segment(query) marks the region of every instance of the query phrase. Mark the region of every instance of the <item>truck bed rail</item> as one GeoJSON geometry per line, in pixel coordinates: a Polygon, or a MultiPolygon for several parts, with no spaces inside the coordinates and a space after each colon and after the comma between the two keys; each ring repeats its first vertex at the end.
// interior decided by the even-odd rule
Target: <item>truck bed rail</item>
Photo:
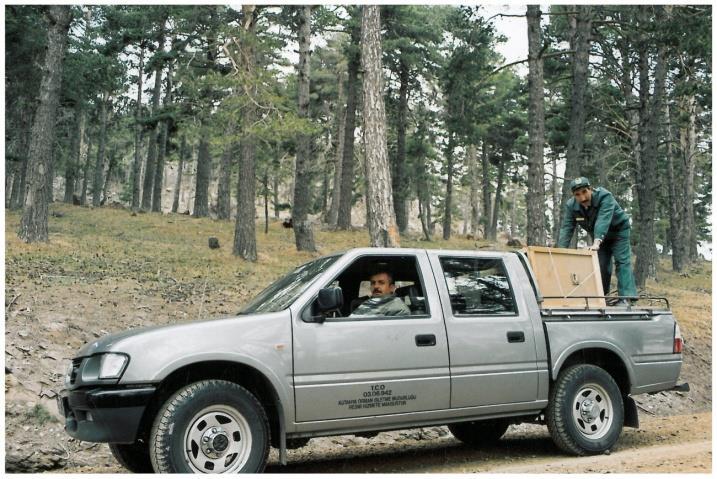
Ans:
{"type": "Polygon", "coordinates": [[[541,296],[540,303],[544,299],[582,299],[586,302],[584,307],[574,307],[570,306],[562,307],[541,308],[541,313],[545,316],[568,316],[599,315],[609,317],[615,316],[634,315],[636,314],[650,316],[659,314],[663,314],[670,311],[670,306],[669,301],[666,297],[648,296],[572,296],[568,297],[562,296],[541,296]],[[596,308],[590,307],[589,300],[604,299],[608,306],[596,308]],[[628,304],[618,306],[615,304],[621,300],[626,300],[628,304]],[[649,303],[640,305],[639,303],[649,303]]]}

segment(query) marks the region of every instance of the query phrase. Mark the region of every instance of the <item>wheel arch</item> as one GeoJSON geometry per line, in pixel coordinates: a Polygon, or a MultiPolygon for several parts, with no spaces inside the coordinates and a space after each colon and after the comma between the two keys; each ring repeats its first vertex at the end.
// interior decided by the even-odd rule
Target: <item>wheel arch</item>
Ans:
{"type": "Polygon", "coordinates": [[[254,394],[265,409],[270,424],[271,440],[272,446],[279,447],[282,439],[285,435],[285,412],[279,393],[268,377],[257,369],[247,364],[226,360],[205,360],[183,365],[174,370],[165,376],[157,386],[157,389],[141,420],[138,438],[147,442],[154,419],[159,410],[171,395],[186,385],[202,380],[213,379],[226,380],[240,385],[254,394]]]}
{"type": "Polygon", "coordinates": [[[591,364],[600,367],[608,372],[613,378],[618,385],[623,396],[627,396],[634,381],[633,372],[628,366],[629,362],[623,353],[613,346],[606,343],[583,345],[571,351],[566,351],[556,362],[553,368],[551,385],[562,371],[571,366],[579,364],[591,364]]]}

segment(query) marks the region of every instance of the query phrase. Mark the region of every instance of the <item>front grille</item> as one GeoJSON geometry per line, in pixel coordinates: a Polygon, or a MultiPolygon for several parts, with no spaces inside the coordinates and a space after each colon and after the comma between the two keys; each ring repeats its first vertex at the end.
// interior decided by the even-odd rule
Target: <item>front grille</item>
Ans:
{"type": "Polygon", "coordinates": [[[74,384],[79,370],[82,363],[83,358],[76,358],[72,360],[72,369],[70,377],[70,384],[74,384]]]}

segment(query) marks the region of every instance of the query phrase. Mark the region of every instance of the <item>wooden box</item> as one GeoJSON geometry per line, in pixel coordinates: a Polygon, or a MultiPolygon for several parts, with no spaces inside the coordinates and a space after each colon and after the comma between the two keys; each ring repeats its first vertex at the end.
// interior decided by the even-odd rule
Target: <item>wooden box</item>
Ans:
{"type": "MultiPolygon", "coordinates": [[[[576,249],[554,248],[530,246],[525,249],[527,256],[536,278],[540,292],[545,297],[558,296],[562,298],[543,299],[542,308],[585,308],[586,300],[576,296],[604,296],[597,252],[583,249],[576,249]]],[[[587,300],[590,308],[606,307],[604,298],[587,300]]]]}

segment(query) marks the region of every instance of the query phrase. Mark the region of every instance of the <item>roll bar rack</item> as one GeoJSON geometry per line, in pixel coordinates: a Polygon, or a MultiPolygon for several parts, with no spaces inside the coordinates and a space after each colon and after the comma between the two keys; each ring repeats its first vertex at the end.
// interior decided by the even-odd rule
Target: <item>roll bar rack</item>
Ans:
{"type": "Polygon", "coordinates": [[[648,307],[654,306],[656,302],[663,303],[666,311],[670,310],[669,300],[665,297],[651,296],[543,296],[538,300],[540,304],[546,299],[582,299],[586,302],[584,308],[567,306],[563,307],[540,308],[546,314],[551,316],[554,312],[563,313],[567,311],[581,311],[596,312],[604,314],[613,314],[618,311],[631,312],[635,310],[642,312],[650,311],[646,308],[635,307],[635,304],[641,302],[649,302],[648,307]],[[589,299],[604,299],[608,306],[598,308],[590,307],[589,299]],[[624,308],[616,306],[617,302],[624,299],[628,303],[624,308]]]}

